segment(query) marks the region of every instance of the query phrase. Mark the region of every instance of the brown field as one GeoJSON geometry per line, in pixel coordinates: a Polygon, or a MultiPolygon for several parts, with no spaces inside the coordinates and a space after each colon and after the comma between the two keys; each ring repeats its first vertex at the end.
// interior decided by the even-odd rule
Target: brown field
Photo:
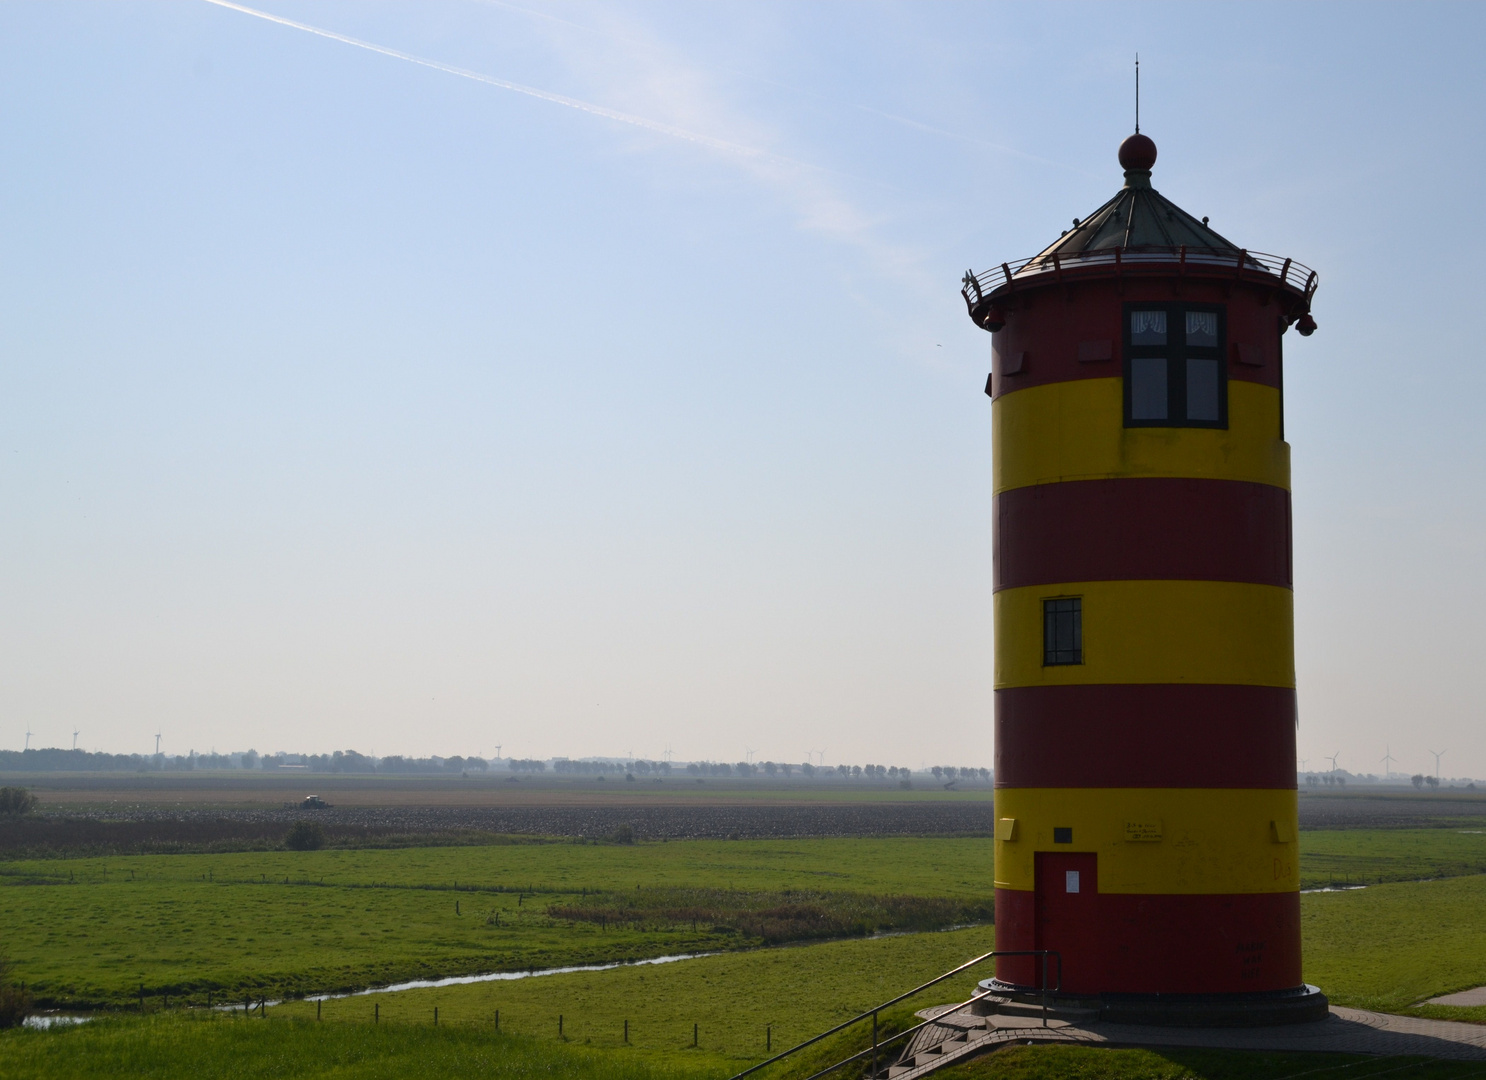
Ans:
{"type": "Polygon", "coordinates": [[[507,773],[470,776],[388,776],[322,773],[203,772],[157,773],[0,774],[0,783],[28,787],[48,806],[82,807],[109,804],[208,806],[226,808],[276,808],[314,792],[339,807],[487,807],[737,805],[818,805],[824,803],[898,803],[990,801],[989,784],[958,782],[952,791],[936,785],[902,789],[894,781],[788,781],[695,779],[685,776],[629,781],[619,778],[513,776],[507,773]]]}

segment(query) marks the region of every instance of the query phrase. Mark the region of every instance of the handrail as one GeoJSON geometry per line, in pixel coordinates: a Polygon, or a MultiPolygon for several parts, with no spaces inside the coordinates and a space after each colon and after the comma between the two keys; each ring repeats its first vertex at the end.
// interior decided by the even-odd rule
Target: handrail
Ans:
{"type": "MultiPolygon", "coordinates": [[[[813,1080],[842,1066],[870,1054],[873,1058],[872,1074],[876,1073],[876,1055],[880,1047],[921,1029],[936,1020],[929,1020],[890,1037],[882,1044],[877,1039],[877,1018],[881,1011],[987,960],[998,957],[1037,956],[1042,957],[1042,992],[1043,1026],[1047,1026],[1048,1006],[1047,957],[1056,956],[1058,964],[1057,985],[1051,989],[1056,993],[1061,987],[1062,966],[1060,952],[1056,950],[1021,950],[1001,951],[991,950],[913,989],[895,997],[734,1075],[730,1080],[738,1080],[800,1051],[828,1037],[869,1018],[873,1020],[873,1043],[870,1048],[834,1064],[812,1075],[808,1080],[813,1080]]],[[[951,1007],[947,1012],[954,1012],[995,993],[987,990],[951,1007]]]]}
{"type": "Polygon", "coordinates": [[[1073,252],[1056,252],[1003,263],[993,269],[977,274],[968,270],[962,280],[962,293],[970,306],[981,303],[987,295],[1001,288],[1026,283],[1029,279],[1047,275],[1063,283],[1068,273],[1074,273],[1086,267],[1111,266],[1123,273],[1137,273],[1150,264],[1178,264],[1184,273],[1205,267],[1232,272],[1240,278],[1271,280],[1278,285],[1293,289],[1310,302],[1318,284],[1317,272],[1295,260],[1255,251],[1192,247],[1181,245],[1102,248],[1073,252]]]}

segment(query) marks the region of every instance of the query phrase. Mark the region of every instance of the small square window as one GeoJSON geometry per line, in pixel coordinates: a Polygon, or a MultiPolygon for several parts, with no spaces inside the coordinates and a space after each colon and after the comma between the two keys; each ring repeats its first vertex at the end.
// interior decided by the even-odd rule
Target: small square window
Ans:
{"type": "Polygon", "coordinates": [[[1073,840],[1073,831],[1071,827],[1054,827],[1053,832],[1053,837],[1054,843],[1061,844],[1072,844],[1073,840]]]}
{"type": "Polygon", "coordinates": [[[1165,420],[1168,416],[1168,388],[1167,359],[1160,357],[1141,357],[1131,359],[1131,418],[1137,420],[1165,420]]]}
{"type": "Polygon", "coordinates": [[[1130,313],[1131,345],[1167,345],[1167,312],[1163,310],[1138,310],[1130,313]]]}
{"type": "Polygon", "coordinates": [[[1081,598],[1058,598],[1044,600],[1044,666],[1075,665],[1082,663],[1081,598]]]}

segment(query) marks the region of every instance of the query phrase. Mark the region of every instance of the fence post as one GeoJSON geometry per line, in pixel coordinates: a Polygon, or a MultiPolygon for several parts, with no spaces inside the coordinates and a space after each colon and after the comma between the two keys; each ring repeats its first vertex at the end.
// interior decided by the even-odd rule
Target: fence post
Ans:
{"type": "Polygon", "coordinates": [[[624,1029],[623,1040],[625,1044],[629,1044],[629,1022],[627,1018],[624,1022],[624,1029]]]}
{"type": "Polygon", "coordinates": [[[494,1023],[495,1031],[498,1033],[500,1029],[500,1012],[497,1008],[494,1015],[494,1023]]]}
{"type": "Polygon", "coordinates": [[[871,1071],[870,1075],[875,1077],[877,1070],[878,1043],[879,1039],[878,1032],[878,1013],[874,1010],[873,1017],[872,1052],[871,1057],[871,1071]]]}
{"type": "Polygon", "coordinates": [[[693,1039],[693,1048],[697,1047],[698,1043],[698,1025],[694,1022],[693,1039]]]}
{"type": "Polygon", "coordinates": [[[374,1004],[374,1024],[379,1022],[379,1002],[374,1004]]]}
{"type": "Polygon", "coordinates": [[[438,1026],[438,1017],[439,1011],[437,1005],[434,1009],[434,1018],[433,1020],[434,1026],[438,1026]]]}
{"type": "Polygon", "coordinates": [[[139,989],[139,1000],[140,1004],[139,1006],[142,1014],[144,1010],[144,988],[141,982],[139,989]]]}
{"type": "Polygon", "coordinates": [[[323,1003],[323,999],[319,999],[321,1000],[317,1000],[317,1013],[316,1017],[317,1021],[321,1020],[321,1010],[323,1003]]]}
{"type": "Polygon", "coordinates": [[[771,1025],[766,1025],[766,1053],[771,1053],[771,1025]]]}
{"type": "Polygon", "coordinates": [[[563,1021],[564,1019],[562,1014],[559,1014],[558,1020],[559,1036],[561,1039],[563,1036],[563,1021]]]}

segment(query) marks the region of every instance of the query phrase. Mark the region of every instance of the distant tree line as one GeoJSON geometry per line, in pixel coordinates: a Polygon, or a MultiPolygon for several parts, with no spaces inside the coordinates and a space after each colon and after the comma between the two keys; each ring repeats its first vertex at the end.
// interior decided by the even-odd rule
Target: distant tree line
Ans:
{"type": "Polygon", "coordinates": [[[20,751],[0,751],[0,772],[75,772],[132,771],[255,770],[300,769],[317,773],[457,773],[488,771],[490,763],[485,758],[464,756],[415,758],[398,755],[376,758],[351,750],[322,754],[299,755],[282,753],[260,755],[254,749],[232,754],[128,755],[50,748],[20,751]]]}
{"type": "Polygon", "coordinates": [[[656,762],[640,759],[628,762],[599,759],[573,760],[559,757],[552,764],[553,773],[564,775],[598,775],[619,774],[649,776],[653,775],[666,776],[671,773],[671,763],[663,761],[656,762]]]}

